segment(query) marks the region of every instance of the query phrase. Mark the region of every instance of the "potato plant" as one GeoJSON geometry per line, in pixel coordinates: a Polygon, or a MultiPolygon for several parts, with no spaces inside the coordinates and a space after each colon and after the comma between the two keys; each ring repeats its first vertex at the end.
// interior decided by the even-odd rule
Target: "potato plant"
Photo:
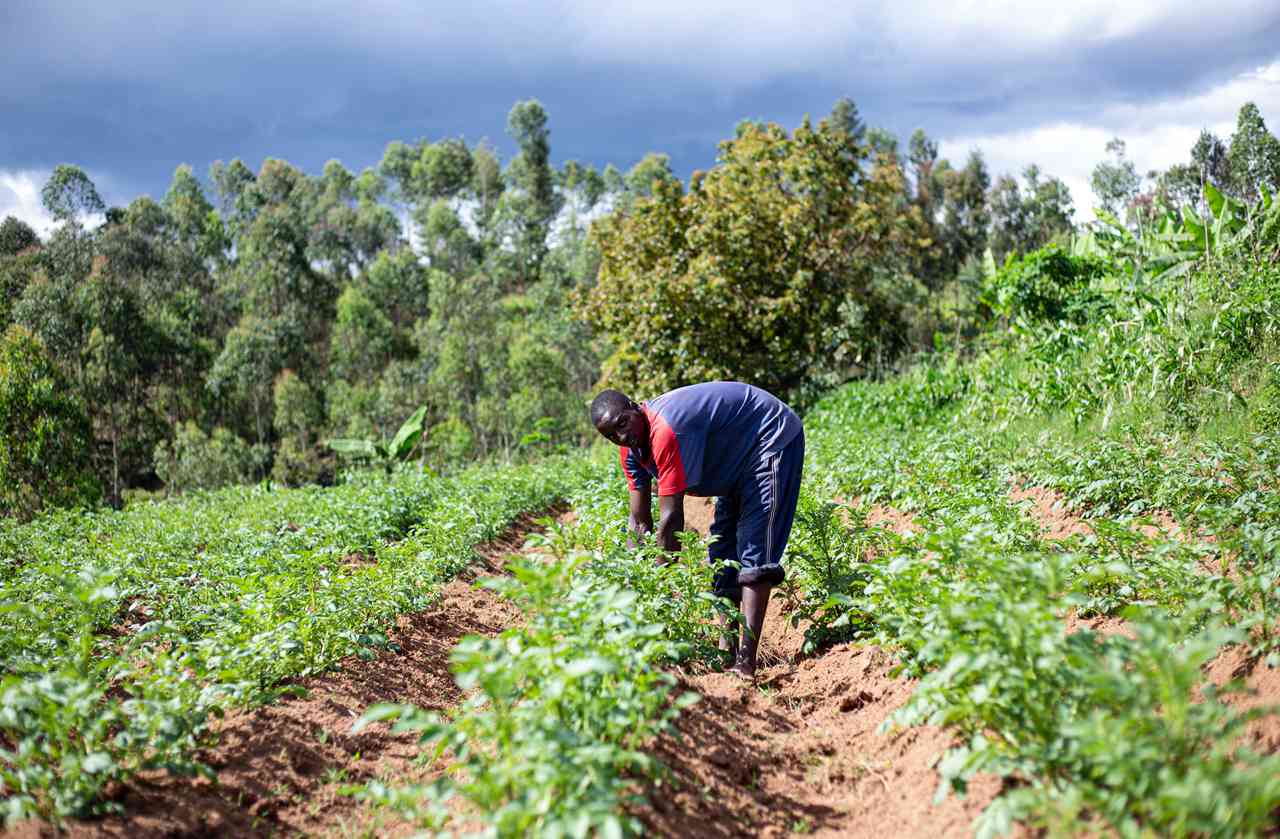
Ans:
{"type": "Polygon", "coordinates": [[[89,515],[61,513],[0,531],[0,603],[6,626],[0,634],[0,780],[6,818],[84,816],[111,807],[99,797],[106,784],[156,766],[186,773],[200,771],[191,754],[210,738],[210,722],[232,706],[269,700],[288,688],[288,680],[324,670],[349,654],[368,655],[389,644],[388,631],[396,615],[431,605],[441,585],[473,558],[472,546],[495,536],[521,512],[542,509],[568,494],[595,469],[582,458],[557,458],[518,468],[479,467],[444,480],[407,470],[388,476],[370,474],[331,489],[275,490],[239,488],[89,515]]]}

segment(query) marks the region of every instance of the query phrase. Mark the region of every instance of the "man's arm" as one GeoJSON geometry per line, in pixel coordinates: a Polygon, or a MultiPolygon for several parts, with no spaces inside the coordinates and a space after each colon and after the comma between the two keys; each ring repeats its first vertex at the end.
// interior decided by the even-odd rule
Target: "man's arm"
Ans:
{"type": "Polygon", "coordinates": [[[660,520],[657,532],[657,543],[663,550],[674,553],[681,549],[676,534],[684,529],[683,501],[684,497],[684,491],[671,495],[660,495],[659,499],[660,515],[660,520]]]}
{"type": "Polygon", "coordinates": [[[637,537],[644,537],[653,532],[653,524],[651,506],[651,488],[649,484],[644,485],[630,491],[630,508],[628,542],[628,547],[634,547],[637,537]]]}

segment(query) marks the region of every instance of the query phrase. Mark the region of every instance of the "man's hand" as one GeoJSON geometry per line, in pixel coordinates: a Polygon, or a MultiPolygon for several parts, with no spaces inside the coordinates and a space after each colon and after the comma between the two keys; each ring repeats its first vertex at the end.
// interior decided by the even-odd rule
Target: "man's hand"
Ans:
{"type": "Polygon", "coordinates": [[[679,553],[680,545],[676,534],[684,529],[684,492],[659,497],[660,519],[657,534],[657,541],[660,547],[669,554],[679,553]]]}
{"type": "Polygon", "coordinates": [[[651,503],[651,491],[650,486],[646,484],[643,488],[630,490],[630,508],[628,540],[628,547],[634,549],[639,541],[653,532],[653,525],[651,503]]]}

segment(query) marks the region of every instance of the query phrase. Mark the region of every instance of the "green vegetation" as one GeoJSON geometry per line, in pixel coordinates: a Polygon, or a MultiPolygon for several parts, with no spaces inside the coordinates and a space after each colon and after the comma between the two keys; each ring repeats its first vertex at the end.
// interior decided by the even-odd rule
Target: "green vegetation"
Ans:
{"type": "MultiPolygon", "coordinates": [[[[891,726],[944,725],[960,744],[941,758],[939,796],[964,791],[975,772],[996,773],[1010,782],[974,826],[981,836],[998,835],[1018,820],[1063,836],[1109,828],[1122,835],[1255,836],[1271,830],[1280,796],[1280,756],[1257,752],[1245,727],[1277,709],[1238,705],[1244,682],[1212,683],[1205,667],[1226,651],[1253,668],[1278,665],[1280,502],[1273,491],[1280,441],[1257,401],[1273,391],[1280,325],[1272,310],[1280,275],[1264,237],[1268,215],[1226,257],[1154,278],[1115,259],[1075,256],[1056,246],[1008,262],[983,282],[992,320],[977,341],[961,350],[931,355],[900,377],[848,386],[824,398],[806,418],[812,457],[788,560],[792,579],[780,593],[815,655],[836,639],[873,643],[896,653],[901,671],[922,680],[891,726]],[[1019,482],[1057,489],[1088,519],[1090,535],[1047,541],[1010,493],[1019,482]],[[915,522],[906,536],[867,523],[875,502],[910,512],[915,522]],[[1184,536],[1140,528],[1157,509],[1176,517],[1184,536]],[[1124,621],[1123,631],[1092,630],[1084,620],[1105,616],[1124,621]]],[[[550,568],[524,568],[500,587],[528,609],[529,624],[496,640],[460,646],[453,662],[460,679],[481,689],[476,699],[447,720],[401,707],[374,708],[370,718],[397,717],[438,755],[450,748],[456,770],[428,789],[370,791],[428,825],[440,826],[446,797],[458,793],[497,835],[618,833],[638,826],[617,815],[638,789],[623,782],[662,772],[635,750],[675,713],[660,668],[691,656],[711,659],[713,603],[699,595],[696,545],[671,568],[657,569],[621,548],[621,482],[573,502],[585,517],[545,538],[562,562],[550,568]]]]}
{"type": "MultiPolygon", "coordinates": [[[[602,378],[647,390],[710,376],[755,380],[803,405],[848,379],[884,373],[934,338],[970,331],[977,302],[973,282],[988,246],[996,259],[1036,248],[1071,229],[1070,198],[1062,182],[1031,168],[1022,181],[990,177],[979,152],[954,169],[921,129],[902,145],[886,131],[866,127],[852,102],[841,100],[817,127],[743,123],[722,147],[720,164],[682,184],[663,154],[651,153],[626,172],[552,160],[551,116],[532,99],[513,106],[506,127],[519,152],[504,162],[490,145],[451,138],[389,143],[378,166],[356,173],[331,160],[320,173],[306,173],[280,159],[266,159],[255,172],[239,159],[213,165],[205,182],[181,165],[164,195],[109,208],[83,170],[67,163],[56,168],[41,196],[57,226],[43,239],[16,218],[0,222],[0,330],[16,323],[37,336],[91,420],[90,461],[107,504],[118,508],[129,497],[271,478],[292,486],[335,481],[343,464],[323,443],[334,438],[387,443],[407,416],[426,404],[422,452],[434,467],[485,459],[522,460],[583,443],[580,407],[602,378]]],[[[49,501],[86,504],[88,498],[72,491],[49,501]]]]}
{"type": "Polygon", "coordinates": [[[0,337],[0,505],[19,518],[27,518],[46,507],[67,506],[96,502],[101,492],[89,464],[90,424],[83,408],[67,388],[65,380],[51,361],[42,343],[22,327],[12,326],[0,337]]]}
{"type": "Polygon", "coordinates": [[[222,712],[287,694],[291,680],[387,645],[394,616],[434,604],[441,585],[518,514],[570,499],[577,517],[539,537],[552,563],[521,562],[493,587],[525,610],[523,625],[458,645],[453,667],[471,698],[447,715],[391,704],[367,714],[420,734],[427,757],[449,755],[454,769],[427,788],[370,785],[361,793],[435,827],[451,795],[497,836],[635,833],[634,806],[661,770],[645,749],[694,698],[676,694],[673,668],[718,660],[705,548],[693,539],[670,566],[625,546],[626,494],[613,462],[555,453],[583,439],[582,397],[600,376],[645,391],[721,374],[765,382],[805,405],[810,461],[780,598],[814,656],[839,640],[882,646],[920,685],[890,725],[945,725],[959,743],[940,760],[943,797],[984,771],[1007,781],[974,828],[990,836],[1019,821],[1055,834],[1234,836],[1273,832],[1280,795],[1280,756],[1257,751],[1246,729],[1274,708],[1242,706],[1243,677],[1218,686],[1206,666],[1226,654],[1248,671],[1280,665],[1280,215],[1278,145],[1249,105],[1229,145],[1207,135],[1146,194],[1120,142],[1095,174],[1102,223],[1073,232],[1065,186],[1035,169],[991,183],[979,154],[954,170],[921,130],[903,151],[844,100],[816,128],[742,124],[715,168],[682,185],[659,154],[629,172],[551,165],[547,114],[535,101],[517,104],[507,126],[520,151],[504,168],[490,148],[454,140],[390,145],[379,168],[355,175],[332,162],[318,178],[271,159],[255,174],[239,161],[213,168],[217,207],[184,167],[165,197],[109,209],[76,166],[58,166],[43,195],[60,226],[44,241],[15,221],[0,223],[0,502],[0,780],[6,819],[70,817],[111,809],[103,790],[146,769],[204,772],[193,756],[222,712]],[[1020,485],[1054,490],[1088,522],[1088,534],[1047,540],[1010,491],[1020,485]],[[96,511],[48,509],[115,501],[155,477],[187,497],[96,511]],[[873,504],[912,515],[910,535],[870,524],[873,504]],[[343,474],[324,443],[391,468],[343,474]],[[416,452],[442,474],[400,463],[416,452]],[[413,248],[396,212],[412,218],[413,248]]]}
{"type": "Polygon", "coordinates": [[[191,754],[208,736],[211,719],[233,706],[270,700],[295,677],[324,670],[343,657],[384,647],[394,616],[431,605],[441,584],[473,558],[472,546],[499,533],[518,513],[545,508],[585,480],[593,470],[580,459],[555,459],[533,466],[506,469],[476,468],[443,481],[408,469],[386,477],[370,476],[329,489],[268,490],[262,486],[193,494],[187,501],[134,505],[128,511],[46,516],[31,524],[0,529],[0,604],[6,621],[0,640],[0,785],[5,793],[5,818],[79,816],[112,806],[97,797],[106,784],[158,766],[177,772],[201,771],[191,754]]]}
{"type": "Polygon", "coordinates": [[[1242,735],[1246,722],[1273,709],[1242,711],[1228,700],[1241,685],[1212,686],[1202,668],[1225,648],[1236,644],[1254,666],[1274,666],[1280,554],[1275,549],[1280,506],[1272,489],[1280,443],[1265,407],[1279,353],[1280,324],[1273,305],[1280,282],[1267,227],[1276,210],[1267,202],[1239,246],[1183,276],[1154,280],[1125,266],[1048,250],[1011,262],[989,279],[985,294],[1001,317],[964,358],[936,355],[898,379],[847,388],[824,400],[809,418],[825,491],[911,510],[921,535],[863,563],[864,593],[847,601],[850,634],[900,650],[903,669],[924,678],[896,724],[948,724],[964,742],[940,764],[945,787],[960,790],[976,770],[1014,778],[1014,790],[990,806],[978,824],[979,835],[995,833],[1016,819],[1068,834],[1108,824],[1123,835],[1256,835],[1270,828],[1280,793],[1276,780],[1280,757],[1256,754],[1242,735]],[[1044,542],[1009,498],[1015,482],[1055,488],[1088,517],[1094,535],[1044,542]],[[1070,614],[1125,617],[1133,635],[1065,631],[1063,620],[1070,614]],[[1156,509],[1173,513],[1186,536],[1146,535],[1134,529],[1156,509]]]}

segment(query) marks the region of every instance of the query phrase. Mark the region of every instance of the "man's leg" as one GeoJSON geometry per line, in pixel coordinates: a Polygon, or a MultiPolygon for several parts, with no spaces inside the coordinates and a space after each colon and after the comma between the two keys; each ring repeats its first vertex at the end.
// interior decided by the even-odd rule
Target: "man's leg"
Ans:
{"type": "MultiPolygon", "coordinates": [[[[730,600],[736,607],[741,605],[742,589],[737,580],[736,564],[738,559],[737,534],[740,505],[736,496],[717,496],[715,503],[714,517],[710,529],[711,542],[708,547],[708,557],[714,568],[713,590],[716,595],[730,600]]],[[[736,610],[733,615],[722,615],[719,619],[722,629],[718,647],[728,654],[730,663],[737,659],[739,623],[736,610]]]]}
{"type": "Polygon", "coordinates": [[[744,622],[741,640],[733,669],[744,677],[753,678],[755,674],[759,642],[773,585],[772,583],[743,584],[742,611],[744,622]]]}
{"type": "Polygon", "coordinates": [[[779,453],[763,458],[752,485],[754,497],[744,498],[739,539],[742,561],[739,577],[742,590],[743,633],[734,669],[742,677],[754,678],[760,640],[772,588],[785,578],[781,561],[789,536],[797,504],[804,456],[804,439],[801,433],[779,453]]]}

